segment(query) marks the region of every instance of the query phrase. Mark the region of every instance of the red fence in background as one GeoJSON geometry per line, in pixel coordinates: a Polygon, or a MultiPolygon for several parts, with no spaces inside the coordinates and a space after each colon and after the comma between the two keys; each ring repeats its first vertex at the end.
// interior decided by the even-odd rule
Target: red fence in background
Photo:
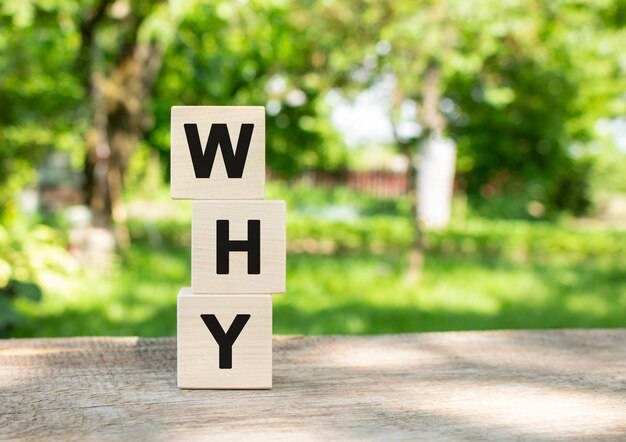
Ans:
{"type": "MultiPolygon", "coordinates": [[[[407,172],[396,172],[385,170],[375,170],[373,171],[342,171],[336,172],[314,171],[309,171],[295,179],[295,183],[305,183],[309,185],[326,188],[330,188],[338,186],[344,186],[355,191],[369,194],[383,198],[392,198],[406,195],[411,189],[411,184],[407,172]]],[[[270,170],[268,172],[268,178],[274,177],[270,170]]]]}

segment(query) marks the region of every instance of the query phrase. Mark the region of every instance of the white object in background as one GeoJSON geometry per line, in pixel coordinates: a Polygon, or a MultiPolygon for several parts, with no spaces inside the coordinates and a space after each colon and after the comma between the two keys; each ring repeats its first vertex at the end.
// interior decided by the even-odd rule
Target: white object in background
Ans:
{"type": "Polygon", "coordinates": [[[39,207],[39,195],[37,189],[27,188],[20,193],[18,198],[18,202],[21,212],[27,215],[34,215],[38,211],[39,207]]]}
{"type": "Polygon", "coordinates": [[[422,221],[427,228],[445,228],[449,222],[451,214],[451,207],[456,157],[456,146],[452,140],[440,138],[430,138],[424,142],[419,160],[418,172],[416,181],[418,198],[417,209],[418,220],[422,221]]]}

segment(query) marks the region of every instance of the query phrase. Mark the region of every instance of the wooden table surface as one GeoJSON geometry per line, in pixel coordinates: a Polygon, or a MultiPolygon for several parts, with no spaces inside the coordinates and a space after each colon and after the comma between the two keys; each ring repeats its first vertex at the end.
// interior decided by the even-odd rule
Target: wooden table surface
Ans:
{"type": "Polygon", "coordinates": [[[176,388],[176,362],[175,339],[95,338],[0,340],[0,438],[105,440],[239,439],[338,440],[523,440],[606,439],[626,440],[626,329],[606,330],[512,331],[412,334],[372,336],[274,337],[274,389],[265,391],[181,391],[176,388]]]}

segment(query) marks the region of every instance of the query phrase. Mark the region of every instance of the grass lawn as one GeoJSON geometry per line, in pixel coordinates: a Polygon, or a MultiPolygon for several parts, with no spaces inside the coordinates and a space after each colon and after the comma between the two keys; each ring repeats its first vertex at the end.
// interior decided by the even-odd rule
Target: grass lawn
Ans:
{"type": "MultiPolygon", "coordinates": [[[[458,218],[445,230],[427,233],[428,254],[420,285],[408,285],[404,280],[405,256],[411,237],[409,199],[382,200],[340,188],[326,189],[269,182],[267,198],[286,199],[289,210],[287,229],[288,246],[287,295],[274,295],[274,332],[281,334],[364,334],[448,330],[589,327],[626,327],[626,231],[601,228],[590,229],[559,221],[508,220],[472,214],[458,218]]],[[[44,297],[40,302],[17,299],[14,306],[24,320],[9,333],[13,336],[122,335],[159,336],[176,334],[176,295],[180,287],[190,285],[190,252],[189,241],[191,208],[189,202],[172,203],[165,188],[146,199],[135,196],[135,214],[129,225],[134,242],[124,259],[119,258],[111,270],[63,276],[43,273],[44,297]]]]}
{"type": "MultiPolygon", "coordinates": [[[[604,257],[584,258],[544,257],[520,262],[501,258],[450,256],[439,253],[427,257],[423,280],[419,286],[406,286],[403,277],[403,254],[388,253],[383,255],[361,254],[326,255],[292,254],[288,257],[288,294],[274,296],[274,334],[362,334],[449,330],[586,327],[626,327],[626,270],[622,261],[604,257]]],[[[190,260],[188,247],[172,246],[156,249],[143,245],[134,245],[125,260],[105,274],[83,274],[75,279],[49,282],[42,302],[18,301],[16,308],[24,317],[23,323],[11,334],[16,337],[37,336],[114,335],[166,336],[176,334],[176,293],[181,286],[190,284],[190,260]]]]}

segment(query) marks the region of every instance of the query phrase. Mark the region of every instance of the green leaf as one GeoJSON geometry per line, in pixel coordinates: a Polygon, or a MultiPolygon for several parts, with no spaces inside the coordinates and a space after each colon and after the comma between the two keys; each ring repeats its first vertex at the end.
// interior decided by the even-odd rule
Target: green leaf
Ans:
{"type": "Polygon", "coordinates": [[[33,301],[40,301],[42,297],[42,292],[39,286],[35,283],[19,281],[15,280],[11,280],[10,285],[12,290],[17,296],[21,296],[33,301]]]}
{"type": "Polygon", "coordinates": [[[12,272],[12,268],[10,264],[6,261],[2,259],[0,259],[0,287],[5,287],[9,282],[12,272]]]}
{"type": "Polygon", "coordinates": [[[15,324],[19,318],[17,314],[14,310],[5,292],[0,289],[0,337],[3,333],[3,330],[9,326],[15,324]]]}

